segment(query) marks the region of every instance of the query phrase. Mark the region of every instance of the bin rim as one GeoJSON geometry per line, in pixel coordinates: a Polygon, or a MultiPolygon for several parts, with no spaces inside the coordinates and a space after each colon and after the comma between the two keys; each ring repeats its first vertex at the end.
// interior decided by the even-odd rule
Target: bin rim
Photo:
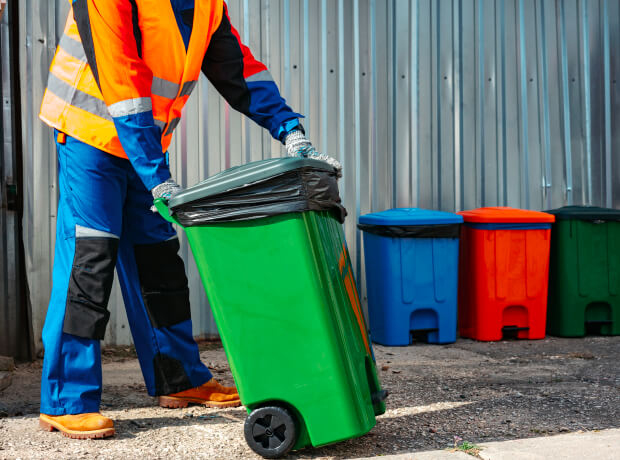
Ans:
{"type": "Polygon", "coordinates": [[[465,222],[480,223],[552,223],[556,220],[554,215],[543,212],[507,207],[483,207],[472,210],[458,212],[459,215],[463,216],[465,222]]]}
{"type": "Polygon", "coordinates": [[[307,168],[337,173],[335,168],[323,161],[309,158],[295,157],[286,157],[261,160],[230,168],[220,172],[184,190],[172,198],[168,203],[170,209],[198,200],[248,186],[257,182],[279,176],[295,170],[307,168]]]}
{"type": "Polygon", "coordinates": [[[359,217],[358,223],[364,225],[389,226],[423,226],[453,224],[459,224],[463,222],[463,217],[457,214],[449,212],[425,209],[423,208],[393,208],[387,210],[363,215],[359,217]]]}
{"type": "Polygon", "coordinates": [[[594,221],[620,221],[620,209],[606,208],[594,206],[579,206],[573,205],[569,206],[566,206],[544,212],[554,215],[557,220],[571,220],[594,221]]]}

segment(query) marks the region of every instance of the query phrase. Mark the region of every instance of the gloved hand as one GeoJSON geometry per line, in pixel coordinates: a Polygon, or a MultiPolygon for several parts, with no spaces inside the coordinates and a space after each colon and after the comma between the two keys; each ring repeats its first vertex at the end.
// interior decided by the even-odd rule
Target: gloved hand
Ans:
{"type": "Polygon", "coordinates": [[[325,154],[320,153],[314,148],[309,140],[305,136],[301,130],[295,129],[287,134],[284,139],[285,144],[287,151],[287,155],[291,157],[306,157],[324,161],[336,168],[338,177],[342,177],[342,165],[335,159],[325,154]]]}
{"type": "MultiPolygon", "coordinates": [[[[168,201],[182,190],[180,186],[171,178],[153,188],[151,192],[154,199],[162,198],[168,201]]],[[[157,213],[157,210],[153,205],[150,210],[157,213]]]]}

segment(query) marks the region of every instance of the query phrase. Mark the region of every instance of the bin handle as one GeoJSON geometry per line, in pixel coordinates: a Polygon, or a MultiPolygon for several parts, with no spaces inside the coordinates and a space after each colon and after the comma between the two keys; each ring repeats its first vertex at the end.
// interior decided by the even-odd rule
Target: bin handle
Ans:
{"type": "Polygon", "coordinates": [[[167,202],[164,198],[158,198],[154,200],[154,205],[156,209],[163,218],[167,221],[174,224],[180,224],[170,213],[167,202]]]}

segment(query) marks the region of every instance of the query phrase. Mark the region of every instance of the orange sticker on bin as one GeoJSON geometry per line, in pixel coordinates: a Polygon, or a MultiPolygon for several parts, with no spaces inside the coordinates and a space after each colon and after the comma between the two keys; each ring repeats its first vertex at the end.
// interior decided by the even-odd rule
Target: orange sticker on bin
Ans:
{"type": "Polygon", "coordinates": [[[555,221],[555,216],[547,213],[536,211],[526,210],[508,207],[486,207],[468,211],[463,211],[456,213],[463,216],[465,222],[480,223],[551,223],[555,221]]]}

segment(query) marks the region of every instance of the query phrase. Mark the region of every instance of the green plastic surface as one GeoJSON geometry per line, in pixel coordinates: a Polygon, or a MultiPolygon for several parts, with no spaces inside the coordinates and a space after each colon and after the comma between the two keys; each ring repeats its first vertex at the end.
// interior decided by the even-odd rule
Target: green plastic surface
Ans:
{"type": "Polygon", "coordinates": [[[376,423],[375,415],[385,413],[385,403],[371,401],[371,394],[381,390],[341,226],[327,211],[288,214],[249,221],[185,228],[243,404],[250,410],[273,403],[289,406],[297,415],[301,430],[295,449],[310,445],[318,446],[360,436],[368,432],[376,423]]]}
{"type": "Polygon", "coordinates": [[[161,198],[159,198],[154,201],[154,205],[159,213],[164,217],[164,219],[171,223],[178,224],[178,223],[170,214],[169,209],[165,200],[161,198]]]}
{"type": "Polygon", "coordinates": [[[620,222],[597,223],[574,219],[576,220],[559,220],[553,225],[551,243],[549,291],[547,326],[547,332],[552,335],[570,337],[584,336],[588,332],[612,335],[620,335],[620,222]],[[592,330],[588,331],[587,323],[592,330]]]}

